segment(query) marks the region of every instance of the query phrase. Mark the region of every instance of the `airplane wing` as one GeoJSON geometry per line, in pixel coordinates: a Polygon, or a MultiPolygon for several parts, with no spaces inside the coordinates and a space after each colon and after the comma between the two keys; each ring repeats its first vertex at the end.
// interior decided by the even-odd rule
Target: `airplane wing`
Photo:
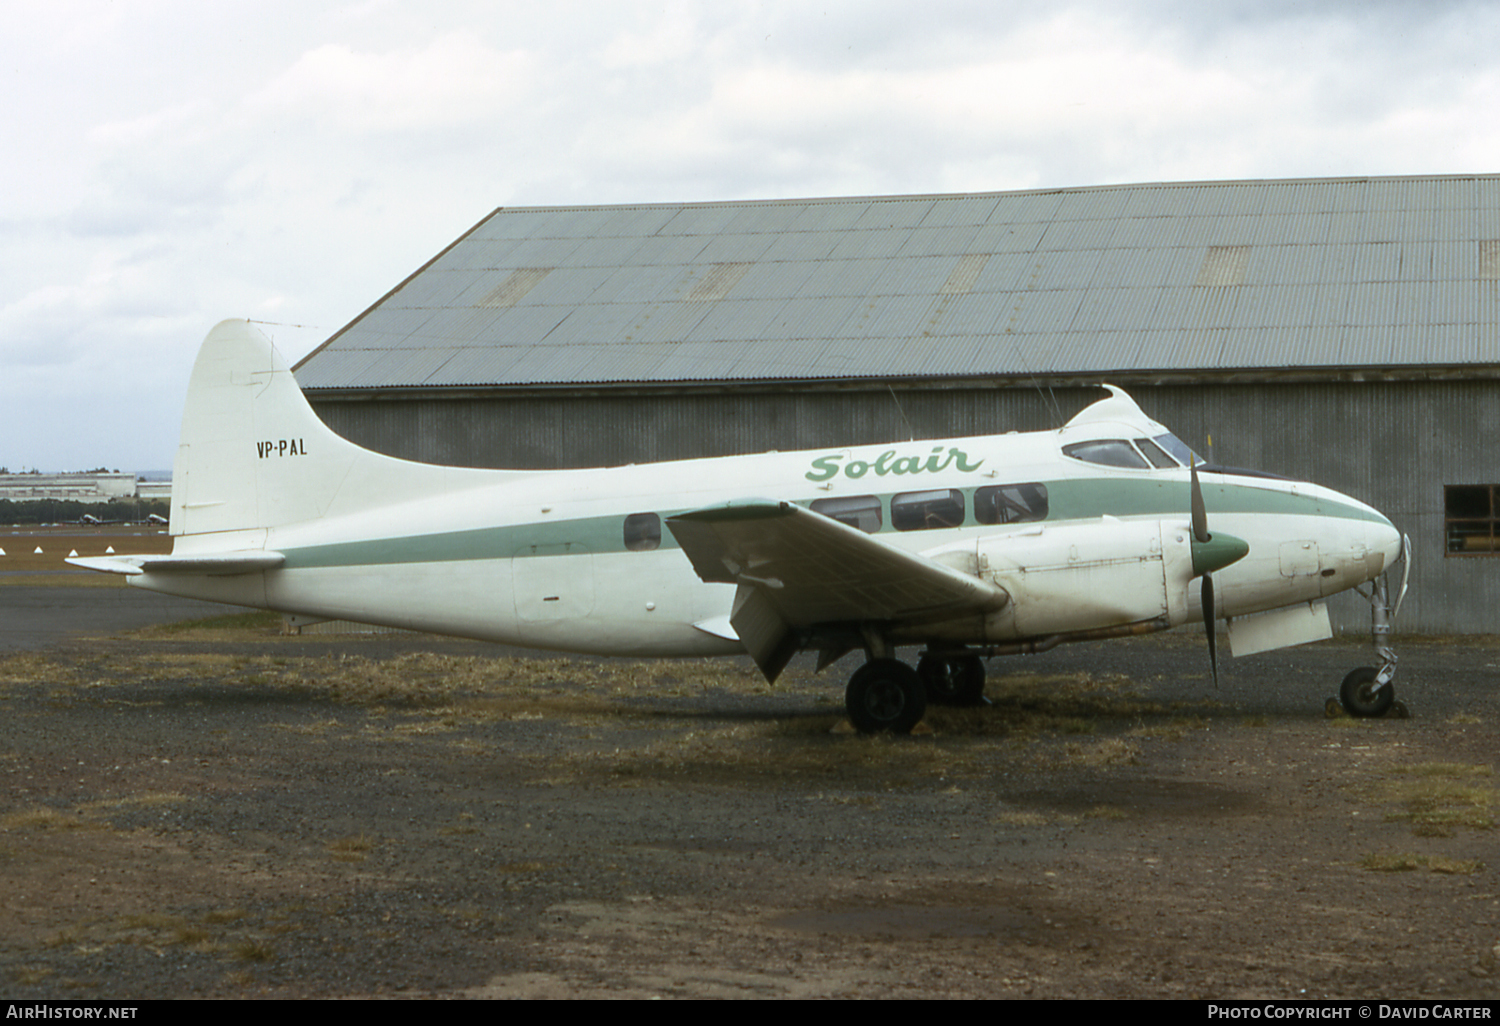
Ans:
{"type": "Polygon", "coordinates": [[[668,518],[667,524],[703,581],[738,584],[731,624],[767,678],[773,680],[796,651],[798,630],[823,624],[934,620],[971,612],[989,612],[1003,607],[1009,597],[1003,588],[915,553],[893,547],[859,530],[789,502],[745,500],[692,511],[668,518]]]}
{"type": "Polygon", "coordinates": [[[263,550],[245,550],[196,556],[136,555],[67,558],[67,563],[95,571],[129,575],[148,573],[171,573],[200,574],[216,576],[248,573],[278,568],[286,560],[282,553],[263,550]]]}

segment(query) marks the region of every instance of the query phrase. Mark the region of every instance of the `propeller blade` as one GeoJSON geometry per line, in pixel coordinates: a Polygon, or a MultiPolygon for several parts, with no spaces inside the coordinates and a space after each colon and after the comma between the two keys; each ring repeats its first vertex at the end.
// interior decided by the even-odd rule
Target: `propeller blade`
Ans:
{"type": "Polygon", "coordinates": [[[1194,537],[1199,543],[1206,543],[1210,538],[1206,521],[1206,509],[1199,480],[1196,463],[1190,469],[1191,494],[1190,498],[1191,506],[1191,520],[1194,537]]]}
{"type": "Polygon", "coordinates": [[[1213,583],[1211,574],[1204,574],[1202,580],[1202,605],[1213,679],[1216,689],[1218,686],[1214,595],[1213,583]]]}

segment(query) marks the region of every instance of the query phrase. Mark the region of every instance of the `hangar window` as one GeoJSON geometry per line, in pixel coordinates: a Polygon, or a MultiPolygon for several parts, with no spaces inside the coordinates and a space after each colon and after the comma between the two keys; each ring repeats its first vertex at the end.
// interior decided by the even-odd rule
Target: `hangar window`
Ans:
{"type": "Polygon", "coordinates": [[[977,489],[974,496],[976,519],[982,524],[1007,524],[1045,520],[1048,510],[1048,499],[1046,485],[1039,483],[1028,483],[1004,486],[990,486],[977,489]]]}
{"type": "Polygon", "coordinates": [[[1072,444],[1062,447],[1064,455],[1092,464],[1133,469],[1149,469],[1146,461],[1126,440],[1099,440],[1072,444]]]}
{"type": "Polygon", "coordinates": [[[883,524],[881,501],[877,496],[863,496],[835,497],[815,500],[811,504],[811,510],[867,533],[876,533],[883,524]]]}
{"type": "Polygon", "coordinates": [[[632,551],[650,551],[658,548],[661,541],[661,523],[658,514],[653,512],[630,514],[625,518],[623,534],[625,547],[632,551]]]}
{"type": "Polygon", "coordinates": [[[1444,486],[1446,551],[1447,555],[1494,555],[1497,551],[1497,542],[1500,536],[1500,485],[1467,485],[1463,486],[1444,486]]]}
{"type": "Polygon", "coordinates": [[[908,531],[956,527],[962,526],[965,516],[965,502],[963,492],[951,489],[899,493],[892,498],[891,505],[892,526],[899,531],[908,531]]]}

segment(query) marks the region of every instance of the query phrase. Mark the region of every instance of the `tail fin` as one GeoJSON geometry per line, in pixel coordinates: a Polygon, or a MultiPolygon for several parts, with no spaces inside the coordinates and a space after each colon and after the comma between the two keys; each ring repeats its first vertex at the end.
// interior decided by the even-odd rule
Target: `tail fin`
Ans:
{"type": "Polygon", "coordinates": [[[494,482],[510,472],[448,468],[393,459],[361,448],[329,430],[310,407],[285,362],[263,333],[245,320],[224,320],[206,338],[193,368],[182,423],[180,444],[174,464],[171,527],[173,536],[270,528],[373,507],[401,496],[494,482]]]}

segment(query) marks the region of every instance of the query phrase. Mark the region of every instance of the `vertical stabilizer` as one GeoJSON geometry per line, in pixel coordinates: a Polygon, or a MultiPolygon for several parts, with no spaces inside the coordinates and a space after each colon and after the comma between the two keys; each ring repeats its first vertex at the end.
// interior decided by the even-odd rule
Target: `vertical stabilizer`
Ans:
{"type": "Polygon", "coordinates": [[[284,360],[263,333],[245,320],[225,320],[209,333],[194,364],[183,417],[179,447],[174,464],[171,534],[188,535],[271,527],[325,516],[352,468],[362,460],[388,460],[351,444],[325,426],[306,401],[284,360]]]}

